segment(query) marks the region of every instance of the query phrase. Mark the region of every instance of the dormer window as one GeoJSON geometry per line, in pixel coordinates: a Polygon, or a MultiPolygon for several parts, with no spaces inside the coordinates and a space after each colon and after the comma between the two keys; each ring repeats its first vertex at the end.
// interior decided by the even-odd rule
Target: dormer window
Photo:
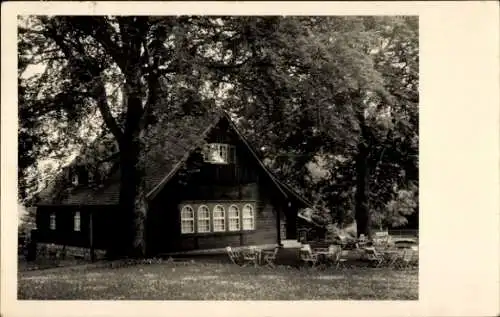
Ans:
{"type": "Polygon", "coordinates": [[[78,175],[79,174],[73,173],[71,176],[71,183],[75,186],[77,186],[79,184],[78,175]]]}
{"type": "Polygon", "coordinates": [[[220,143],[208,143],[205,147],[203,154],[205,162],[215,164],[230,164],[235,163],[235,147],[232,145],[220,143]]]}
{"type": "Polygon", "coordinates": [[[71,168],[69,177],[72,185],[75,186],[83,185],[87,185],[89,182],[91,177],[89,171],[88,171],[86,166],[82,165],[79,165],[72,168],[71,168]]]}
{"type": "Polygon", "coordinates": [[[88,176],[88,184],[93,184],[96,180],[94,176],[94,173],[92,171],[88,170],[87,172],[88,176]]]}

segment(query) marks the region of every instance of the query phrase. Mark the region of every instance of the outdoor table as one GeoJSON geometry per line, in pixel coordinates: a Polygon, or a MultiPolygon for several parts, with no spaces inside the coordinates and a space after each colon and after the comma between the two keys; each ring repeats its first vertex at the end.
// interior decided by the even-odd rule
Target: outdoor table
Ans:
{"type": "Polygon", "coordinates": [[[240,251],[242,255],[247,254],[252,254],[256,256],[256,258],[255,265],[259,265],[261,263],[262,251],[260,248],[255,247],[251,246],[253,247],[244,248],[240,251]]]}
{"type": "Polygon", "coordinates": [[[329,262],[329,258],[330,252],[327,250],[318,250],[313,252],[318,256],[318,264],[328,264],[329,262]]]}
{"type": "Polygon", "coordinates": [[[388,249],[390,250],[382,250],[379,252],[383,255],[384,259],[384,262],[390,265],[394,264],[401,256],[401,251],[393,249],[388,249]]]}
{"type": "Polygon", "coordinates": [[[260,265],[265,264],[261,262],[263,261],[263,256],[266,251],[270,252],[274,252],[274,248],[270,249],[270,248],[265,249],[261,248],[255,248],[254,250],[257,254],[257,263],[260,265]]]}
{"type": "MultiPolygon", "coordinates": [[[[256,254],[257,259],[257,263],[258,265],[262,265],[263,263],[262,264],[263,259],[264,251],[271,251],[271,250],[272,249],[266,249],[254,247],[249,249],[250,252],[255,252],[256,254]]],[[[273,252],[274,251],[274,247],[272,250],[273,252]]]]}

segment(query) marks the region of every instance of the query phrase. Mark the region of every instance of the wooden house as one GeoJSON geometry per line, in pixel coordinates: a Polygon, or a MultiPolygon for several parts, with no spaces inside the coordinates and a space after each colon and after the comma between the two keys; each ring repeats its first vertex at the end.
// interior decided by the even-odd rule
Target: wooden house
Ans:
{"type": "MultiPolygon", "coordinates": [[[[146,195],[148,203],[145,226],[147,255],[151,256],[173,252],[251,245],[280,244],[282,239],[297,239],[297,211],[303,208],[310,207],[310,203],[281,181],[266,167],[227,113],[222,110],[209,113],[176,117],[155,129],[146,153],[146,195]],[[153,143],[161,144],[155,147],[153,143]]],[[[126,225],[121,221],[119,204],[119,171],[112,159],[93,159],[91,163],[75,163],[66,168],[52,185],[42,192],[37,207],[37,242],[79,247],[92,246],[96,249],[106,250],[116,243],[113,232],[120,226],[126,225]]]]}

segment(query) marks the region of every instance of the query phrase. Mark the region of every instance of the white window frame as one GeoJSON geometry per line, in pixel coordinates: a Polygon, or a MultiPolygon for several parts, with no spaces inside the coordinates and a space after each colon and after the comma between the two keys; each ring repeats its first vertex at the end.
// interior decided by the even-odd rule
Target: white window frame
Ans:
{"type": "Polygon", "coordinates": [[[211,231],[210,213],[210,209],[208,206],[204,205],[200,205],[198,208],[197,213],[197,232],[202,233],[207,233],[211,231]],[[203,227],[199,224],[202,223],[208,224],[208,227],[206,231],[205,230],[201,230],[199,229],[203,227]],[[206,211],[206,217],[202,217],[201,214],[202,210],[206,211]]]}
{"type": "Polygon", "coordinates": [[[237,205],[231,205],[230,206],[228,209],[228,227],[229,231],[240,231],[241,229],[240,211],[237,205]],[[237,220],[237,225],[236,227],[232,227],[232,220],[236,220],[235,219],[237,220]],[[235,210],[236,211],[236,215],[232,215],[231,212],[235,210]]]}
{"type": "Polygon", "coordinates": [[[81,216],[80,211],[76,211],[74,215],[74,223],[73,221],[74,227],[74,231],[76,232],[80,232],[81,230],[81,216]]]}
{"type": "Polygon", "coordinates": [[[181,225],[180,223],[181,229],[181,234],[191,234],[195,232],[195,212],[192,206],[190,205],[184,205],[181,210],[181,225]],[[187,223],[185,222],[190,222],[192,225],[192,230],[190,231],[185,231],[184,228],[183,223],[187,223]],[[185,215],[185,211],[188,211],[186,210],[190,210],[191,214],[189,217],[185,215]]]}
{"type": "Polygon", "coordinates": [[[242,230],[255,230],[255,209],[253,205],[249,204],[245,204],[242,210],[242,230]],[[246,226],[245,220],[249,220],[247,219],[251,219],[251,225],[250,227],[246,226]],[[249,211],[251,212],[250,215],[246,212],[249,211]]]}
{"type": "Polygon", "coordinates": [[[213,226],[212,227],[214,232],[224,232],[226,231],[226,227],[225,210],[224,206],[218,204],[216,205],[215,205],[212,211],[213,226]],[[222,228],[220,228],[216,225],[216,221],[220,221],[218,220],[222,220],[222,228]],[[216,216],[216,209],[219,208],[222,213],[222,215],[220,216],[216,216]]]}
{"type": "Polygon", "coordinates": [[[77,186],[79,182],[78,175],[76,172],[73,172],[72,176],[71,181],[74,186],[77,186]]]}
{"type": "Polygon", "coordinates": [[[56,230],[56,215],[53,211],[53,213],[50,213],[49,218],[49,226],[50,230],[56,230]]]}
{"type": "Polygon", "coordinates": [[[233,145],[222,143],[210,143],[205,145],[205,148],[203,152],[204,160],[205,162],[213,164],[231,164],[235,162],[235,146],[233,145]],[[218,159],[213,158],[216,155],[211,155],[216,150],[218,159]]]}

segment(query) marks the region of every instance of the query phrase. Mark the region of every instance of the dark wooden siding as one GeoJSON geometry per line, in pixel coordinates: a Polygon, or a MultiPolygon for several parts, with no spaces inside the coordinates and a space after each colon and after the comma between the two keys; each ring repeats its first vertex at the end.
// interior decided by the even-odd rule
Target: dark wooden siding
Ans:
{"type": "Polygon", "coordinates": [[[149,252],[153,254],[200,249],[207,249],[246,245],[272,244],[278,241],[277,210],[282,208],[284,203],[280,193],[275,186],[263,172],[257,162],[248,150],[233,133],[225,131],[226,127],[222,126],[212,132],[208,142],[214,142],[227,143],[236,146],[236,164],[207,164],[200,160],[199,156],[193,155],[189,159],[187,165],[181,173],[173,178],[150,205],[147,231],[149,252]],[[227,206],[232,202],[238,204],[244,201],[252,201],[256,207],[254,231],[201,233],[192,235],[180,234],[180,205],[184,202],[199,203],[203,202],[210,204],[217,202],[223,202],[227,206]]]}
{"type": "Polygon", "coordinates": [[[115,221],[117,208],[113,206],[84,206],[80,207],[74,206],[42,206],[37,208],[36,222],[37,220],[36,241],[44,243],[51,243],[70,246],[83,247],[90,247],[90,214],[92,211],[93,225],[93,240],[95,249],[106,249],[109,245],[112,234],[115,221]],[[74,231],[74,216],[76,211],[80,211],[80,231],[74,231]],[[56,226],[55,230],[50,230],[50,216],[53,212],[56,216],[56,226]]]}
{"type": "MultiPolygon", "coordinates": [[[[167,208],[163,212],[159,210],[155,214],[155,221],[151,220],[150,243],[151,253],[166,253],[174,251],[184,251],[198,249],[203,249],[220,248],[228,246],[254,245],[263,244],[271,244],[276,243],[277,239],[276,226],[276,210],[270,202],[256,202],[250,202],[256,207],[255,212],[255,230],[230,232],[232,231],[188,234],[181,234],[180,229],[180,212],[178,204],[166,204],[167,208]]],[[[234,204],[242,205],[241,199],[234,201],[197,201],[206,205],[212,210],[212,206],[219,203],[226,207],[226,218],[228,210],[227,206],[234,204]]],[[[186,202],[186,204],[194,205],[192,201],[186,202]]],[[[181,206],[183,201],[178,201],[181,206]]],[[[229,223],[226,222],[226,229],[229,223]]]]}

